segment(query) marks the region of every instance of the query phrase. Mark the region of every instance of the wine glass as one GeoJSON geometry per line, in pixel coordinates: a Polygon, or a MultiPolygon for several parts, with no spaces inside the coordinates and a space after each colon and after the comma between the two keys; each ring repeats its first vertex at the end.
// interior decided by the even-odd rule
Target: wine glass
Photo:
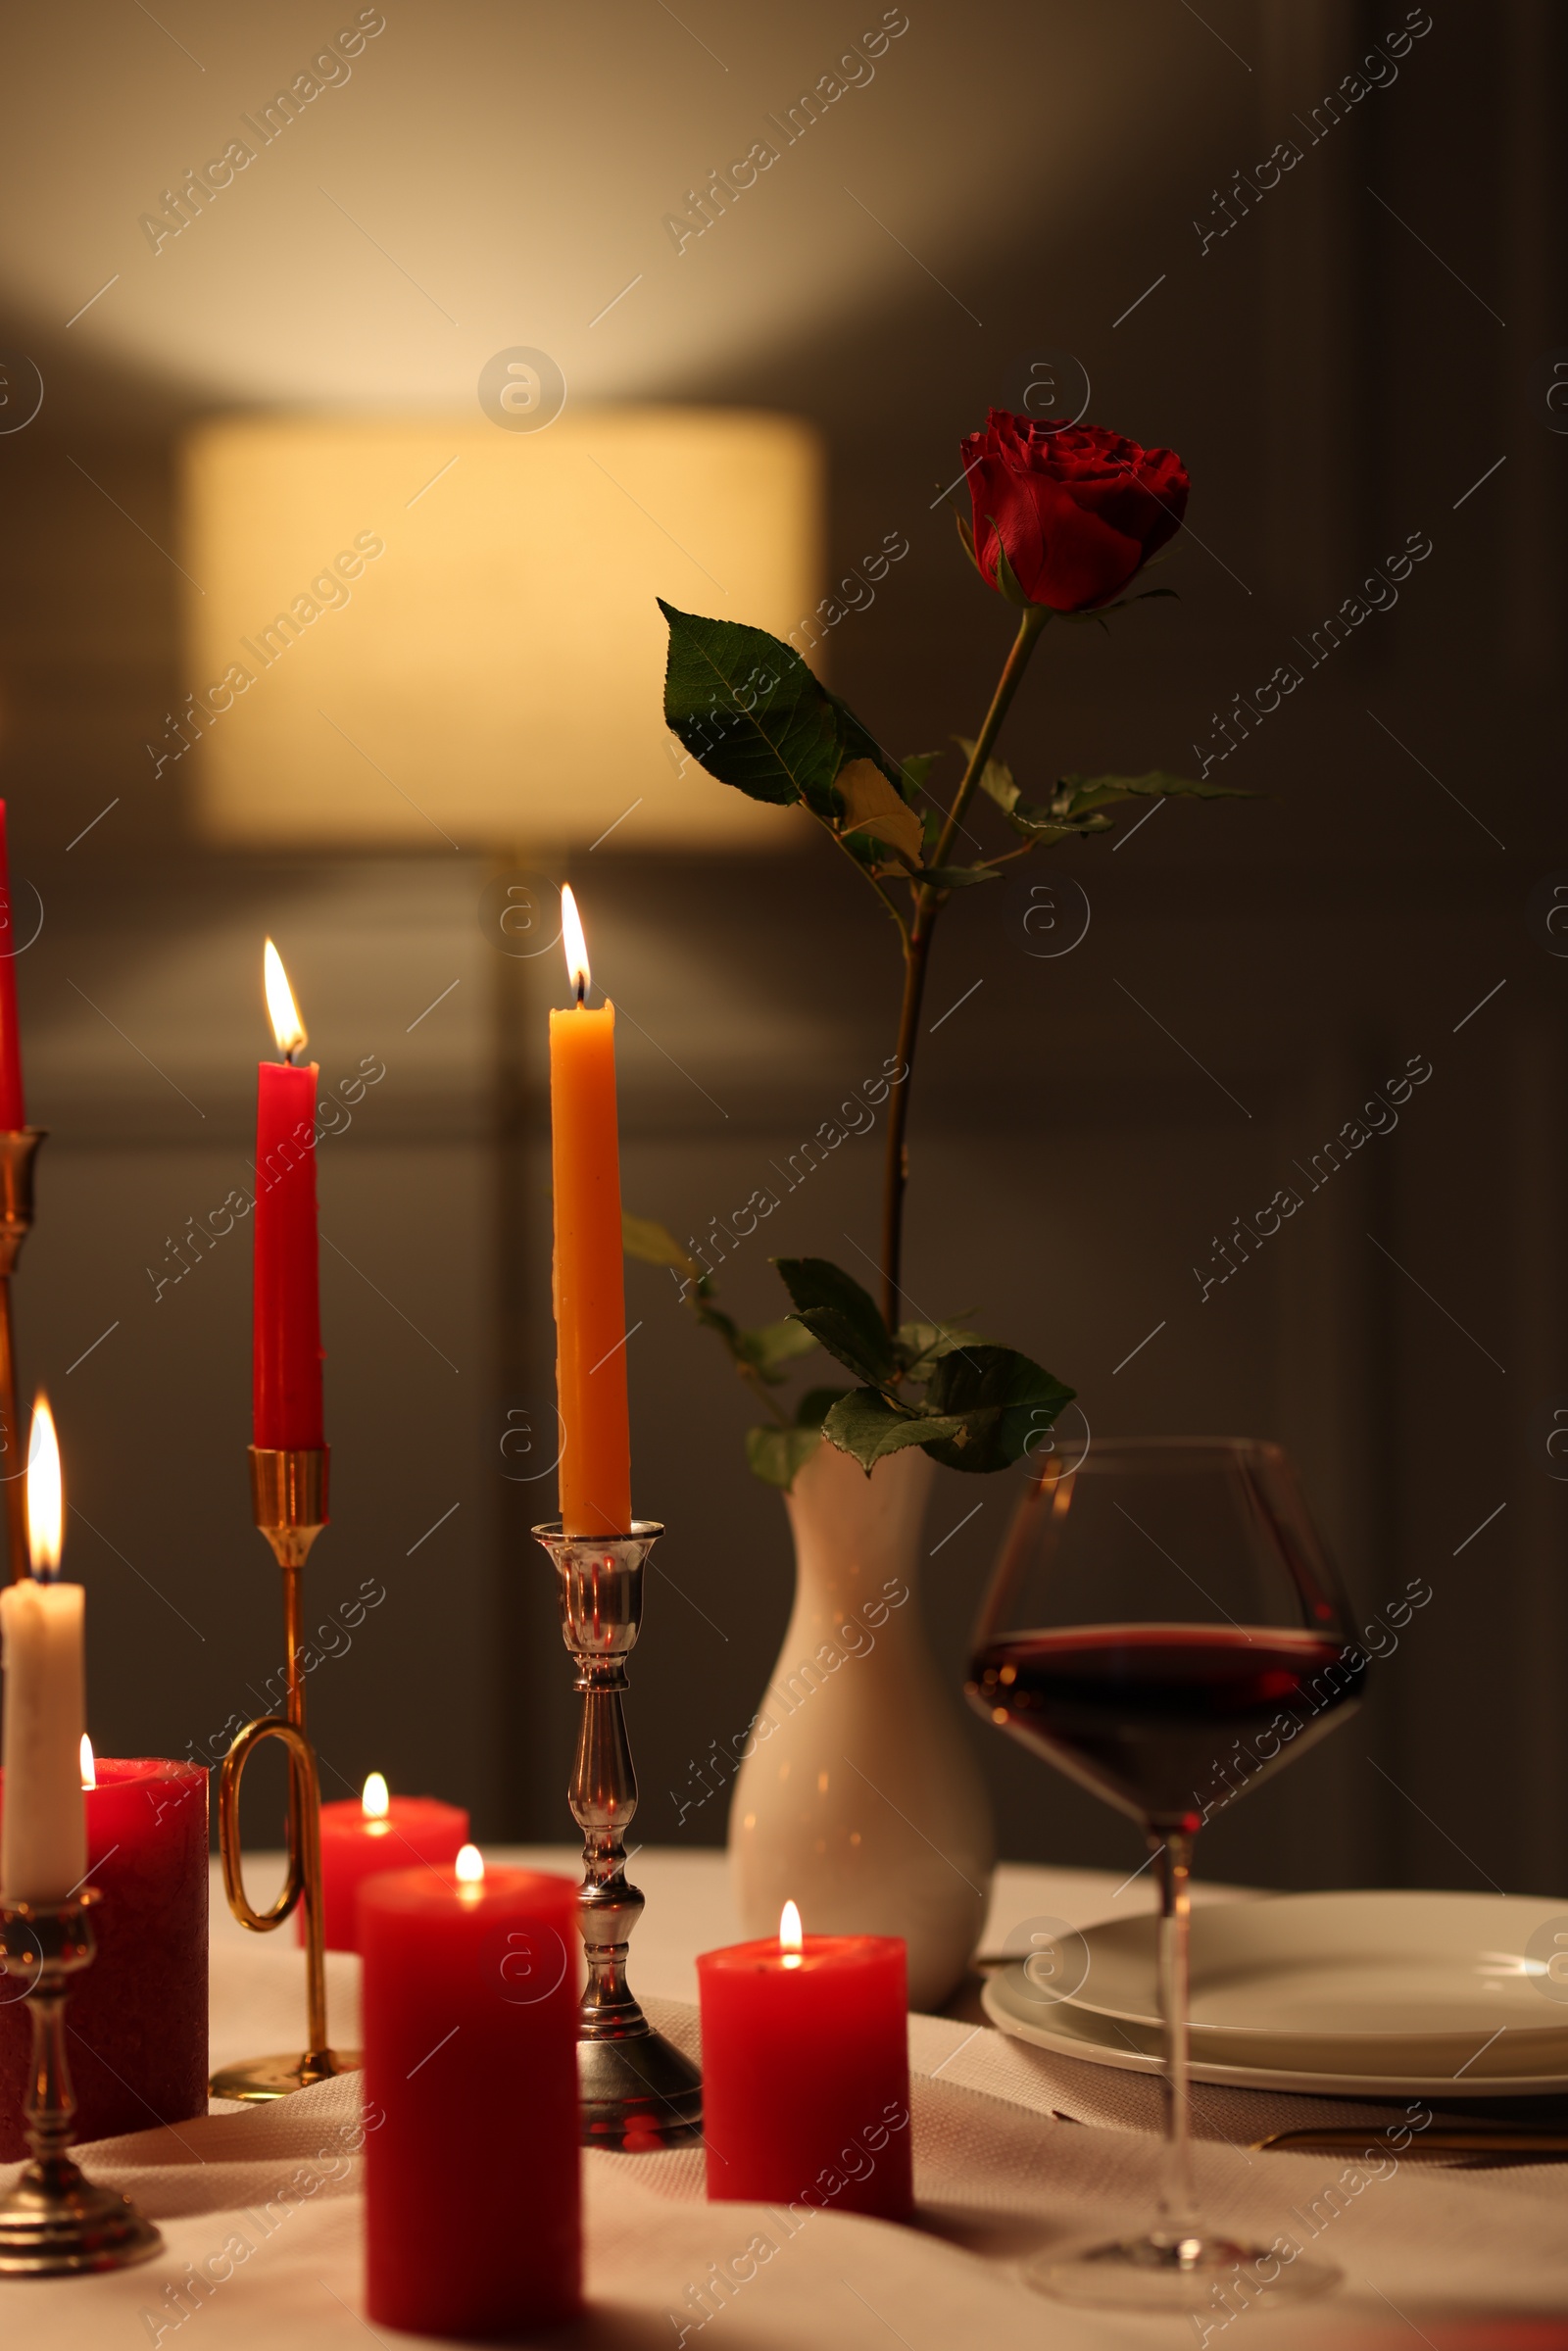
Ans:
{"type": "Polygon", "coordinates": [[[1274,1445],[1239,1440],[1093,1440],[1074,1467],[1055,1452],[1037,1465],[1015,1511],[977,1624],[966,1693],[985,1716],[1143,1826],[1160,1874],[1159,1984],[1165,2042],[1166,2148],[1163,2186],[1154,2225],[1142,2236],[1048,2253],[1025,2274],[1039,2289],[1078,2303],[1181,2310],[1206,2307],[1224,2273],[1255,2261],[1272,2296],[1320,2291],[1339,2276],[1328,2265],[1279,2259],[1204,2229],[1196,2213],[1191,2180],[1188,1988],[1189,1876],[1195,1834],[1211,1812],[1306,1749],[1352,1709],[1365,1678],[1365,1655],[1348,1644],[1348,1612],[1335,1571],[1309,1519],[1287,1456],[1274,1445]]]}

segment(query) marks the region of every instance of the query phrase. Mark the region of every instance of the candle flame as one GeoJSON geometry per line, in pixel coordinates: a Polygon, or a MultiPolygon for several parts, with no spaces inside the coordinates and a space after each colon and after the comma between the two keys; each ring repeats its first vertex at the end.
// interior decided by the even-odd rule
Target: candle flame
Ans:
{"type": "Polygon", "coordinates": [[[362,1795],[362,1810],[367,1819],[382,1819],[388,1814],[390,1802],[388,1785],[384,1776],[378,1772],[371,1772],[366,1781],[362,1795]]]}
{"type": "Polygon", "coordinates": [[[288,1060],[307,1044],[308,1037],[279,955],[272,941],[268,937],[264,950],[264,983],[269,1013],[278,1050],[288,1060]]]}
{"type": "Polygon", "coordinates": [[[468,1843],[461,1848],[456,1859],[455,1872],[460,1886],[476,1886],[484,1881],[485,1871],[482,1854],[474,1844],[468,1843]]]}
{"type": "Polygon", "coordinates": [[[83,1791],[96,1788],[97,1781],[94,1752],[90,1737],[84,1733],[80,1741],[80,1779],[83,1791]]]}
{"type": "Polygon", "coordinates": [[[573,893],[568,885],[564,885],[562,891],[563,942],[569,978],[578,1004],[583,1004],[591,977],[585,935],[573,893]]]}
{"type": "Polygon", "coordinates": [[[59,1567],[62,1552],[63,1490],[59,1448],[54,1422],[44,1394],[40,1391],[35,1399],[30,1432],[25,1494],[29,1556],[34,1576],[52,1579],[59,1567]]]}
{"type": "Polygon", "coordinates": [[[787,1900],[782,1909],[778,1933],[778,1936],[785,1968],[798,1968],[802,1963],[802,1949],[804,1938],[801,1917],[797,1904],[792,1900],[787,1900]]]}

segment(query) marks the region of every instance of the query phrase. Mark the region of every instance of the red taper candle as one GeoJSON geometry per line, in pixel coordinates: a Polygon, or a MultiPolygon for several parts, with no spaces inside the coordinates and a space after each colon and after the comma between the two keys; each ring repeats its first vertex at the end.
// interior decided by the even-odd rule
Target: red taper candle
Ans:
{"type": "MultiPolygon", "coordinates": [[[[253,1442],[262,1449],[319,1448],[324,1445],[318,1290],[318,1253],[315,1120],[318,1068],[314,1062],[299,1067],[288,1061],[262,1061],[259,1070],[254,1250],[254,1352],[253,1442]]],[[[286,1055],[302,1049],[308,1040],[279,958],[270,939],[264,955],[268,1004],[279,1049],[286,1055]]]]}
{"type": "Polygon", "coordinates": [[[908,2218],[912,2204],[906,1947],[902,1938],[866,1935],[803,1935],[796,1906],[786,1907],[778,1938],[758,1940],[699,1956],[708,2196],[711,2199],[807,2206],[896,2220],[908,2218]]]}
{"type": "Polygon", "coordinates": [[[580,2153],[578,2141],[576,1890],[566,1879],[511,1868],[488,1873],[471,1844],[448,1873],[424,1868],[376,1877],[360,1888],[365,2095],[368,2111],[385,2116],[366,2138],[367,2314],[369,2322],[432,2337],[521,2339],[573,2317],[580,2308],[580,2153]]]}
{"type": "Polygon", "coordinates": [[[7,829],[7,803],[0,799],[0,1130],[19,1131],[26,1124],[24,1095],[16,990],[17,930],[11,890],[7,829]]]}

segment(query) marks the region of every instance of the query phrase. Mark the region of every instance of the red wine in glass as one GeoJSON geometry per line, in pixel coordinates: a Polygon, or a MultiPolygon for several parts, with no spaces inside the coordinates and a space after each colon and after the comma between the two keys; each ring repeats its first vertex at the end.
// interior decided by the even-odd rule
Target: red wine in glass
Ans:
{"type": "Polygon", "coordinates": [[[1271,2304],[1328,2289],[1338,2273],[1319,2260],[1271,2265],[1267,2250],[1204,2227],[1196,2210],[1192,2178],[1188,1954],[1189,1880],[1196,1833],[1213,1812],[1302,1752],[1353,1709],[1366,1677],[1366,1655],[1352,1643],[1348,1601],[1280,1448],[1250,1440],[1095,1440],[1071,1466],[1054,1454],[1037,1462],[1005,1536],[974,1634],[967,1692],[980,1712],[1035,1753],[1142,1824],[1157,1864],[1159,2002],[1164,2025],[1167,2158],[1158,2213],[1144,2232],[1109,2242],[1051,2246],[1024,2273],[1039,2289],[1082,2305],[1202,2313],[1222,2287],[1247,2273],[1271,2304]]]}
{"type": "Polygon", "coordinates": [[[1365,1680],[1365,1656],[1310,1633],[1271,1628],[1133,1624],[1007,1634],[985,1644],[974,1657],[968,1689],[972,1700],[998,1725],[1102,1797],[1144,1822],[1198,1828],[1222,1774],[1251,1782],[1285,1756],[1287,1743],[1329,1729],[1335,1710],[1358,1697],[1365,1680]]]}

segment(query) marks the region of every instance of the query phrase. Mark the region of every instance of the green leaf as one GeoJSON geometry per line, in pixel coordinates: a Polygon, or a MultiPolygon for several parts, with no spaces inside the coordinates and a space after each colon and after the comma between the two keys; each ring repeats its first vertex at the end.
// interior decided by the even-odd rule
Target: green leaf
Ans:
{"type": "Polygon", "coordinates": [[[1020,803],[1008,817],[1015,831],[1039,845],[1047,845],[1063,839],[1081,838],[1094,833],[1114,829],[1112,820],[1103,814],[1094,813],[1078,819],[1063,819],[1037,806],[1020,803]]]}
{"type": "MultiPolygon", "coordinates": [[[[1019,800],[1019,788],[1009,767],[1000,760],[992,759],[987,760],[979,778],[980,788],[1006,812],[1011,813],[1019,800]]],[[[971,745],[967,756],[973,757],[971,745]]]]}
{"type": "Polygon", "coordinates": [[[1255,797],[1247,791],[1156,770],[1137,776],[1068,774],[1059,778],[1051,805],[1050,815],[1057,820],[1083,817],[1086,813],[1137,799],[1156,799],[1179,796],[1205,799],[1224,797],[1255,797]]]}
{"type": "MultiPolygon", "coordinates": [[[[1100,819],[1079,826],[1062,822],[1062,812],[1054,808],[1047,808],[1024,802],[1012,771],[1004,761],[988,759],[979,778],[980,788],[1002,808],[1015,832],[1036,842],[1057,840],[1082,831],[1109,829],[1107,820],[1100,819]]],[[[973,758],[974,744],[960,737],[967,758],[973,758]]]]}
{"type": "MultiPolygon", "coordinates": [[[[1069,821],[1070,811],[1060,801],[1060,790],[1048,808],[1024,802],[1012,771],[1004,761],[988,759],[979,778],[980,787],[1002,808],[1015,832],[1037,842],[1054,841],[1091,831],[1110,829],[1109,820],[1099,816],[1086,817],[1080,822],[1069,821]]],[[[956,737],[968,759],[973,758],[975,745],[972,739],[956,737]]]]}
{"type": "Polygon", "coordinates": [[[745,1446],[749,1467],[759,1479],[782,1491],[788,1492],[800,1470],[817,1449],[822,1440],[820,1427],[781,1427],[762,1425],[751,1428],[746,1434],[745,1446]]]}
{"type": "Polygon", "coordinates": [[[741,623],[690,614],[659,600],[670,630],[664,696],[665,722],[710,774],[761,802],[789,806],[804,800],[824,816],[837,812],[830,788],[844,755],[839,709],[795,650],[764,631],[741,623]]]}
{"type": "Polygon", "coordinates": [[[988,517],[996,534],[997,588],[1005,600],[1016,607],[1028,609],[1032,602],[1018,581],[1008,559],[1002,535],[994,517],[988,517]]]}
{"type": "Polygon", "coordinates": [[[827,1260],[816,1258],[777,1258],[773,1261],[794,1301],[798,1318],[834,1356],[870,1386],[886,1386],[894,1376],[896,1367],[890,1335],[875,1301],[858,1282],[827,1260]]]}
{"type": "MultiPolygon", "coordinates": [[[[1134,594],[1122,596],[1112,603],[1083,611],[1055,615],[1058,619],[1075,623],[1096,623],[1103,626],[1107,615],[1128,610],[1138,602],[1161,598],[1180,599],[1180,591],[1167,586],[1157,586],[1141,590],[1134,594]]],[[[1164,557],[1156,557],[1150,562],[1162,562],[1164,557]]]]}
{"type": "Polygon", "coordinates": [[[985,1345],[951,1351],[936,1363],[927,1390],[927,1406],[961,1420],[961,1436],[926,1444],[933,1457],[949,1467],[978,1473],[996,1472],[1022,1457],[1029,1445],[1052,1426],[1057,1414],[1076,1393],[1023,1354],[1008,1348],[985,1345]]]}
{"type": "Polygon", "coordinates": [[[932,768],[941,754],[933,752],[907,756],[900,764],[905,783],[911,791],[924,791],[932,768]]]}
{"type": "Polygon", "coordinates": [[[694,1278],[700,1268],[665,1227],[654,1220],[637,1217],[622,1211],[622,1244],[625,1254],[655,1265],[678,1268],[694,1278]]]}
{"type": "MultiPolygon", "coordinates": [[[[971,521],[956,505],[953,510],[959,537],[969,561],[980,576],[984,579],[977,557],[971,521]]],[[[988,587],[992,584],[986,580],[988,587]]]]}
{"type": "Polygon", "coordinates": [[[866,759],[881,771],[902,792],[901,769],[873,734],[837,695],[824,688],[823,693],[833,714],[839,746],[841,762],[856,759],[866,759]]]}
{"type": "Polygon", "coordinates": [[[936,887],[950,889],[965,887],[1001,878],[997,869],[989,865],[950,866],[925,868],[920,878],[936,887]]]}
{"type": "Polygon", "coordinates": [[[738,1361],[742,1359],[742,1334],[739,1326],[731,1316],[708,1301],[700,1290],[694,1310],[699,1323],[718,1333],[732,1356],[738,1361]]]}
{"type": "Polygon", "coordinates": [[[954,1324],[913,1321],[900,1325],[895,1346],[907,1377],[922,1383],[928,1379],[936,1362],[957,1348],[983,1345],[979,1335],[954,1324]]]}
{"type": "Polygon", "coordinates": [[[826,1417],[821,1433],[839,1449],[857,1458],[868,1476],[877,1461],[890,1453],[937,1438],[957,1438],[966,1426],[962,1419],[899,1411],[873,1389],[861,1389],[840,1399],[826,1417]]]}
{"type": "Polygon", "coordinates": [[[778,1385],[784,1378],[783,1365],[816,1349],[817,1342],[794,1315],[769,1324],[741,1330],[737,1333],[735,1350],[739,1358],[753,1367],[768,1385],[778,1385]]]}
{"type": "Polygon", "coordinates": [[[828,1412],[836,1402],[851,1392],[843,1388],[823,1386],[809,1390],[800,1398],[795,1415],[795,1426],[809,1427],[819,1432],[828,1412]]]}
{"type": "Polygon", "coordinates": [[[846,836],[861,831],[901,856],[910,864],[919,865],[924,832],[919,815],[908,805],[898,788],[871,759],[859,758],[846,761],[835,780],[843,806],[842,829],[846,836]]]}
{"type": "Polygon", "coordinates": [[[874,878],[890,874],[904,876],[909,871],[903,858],[865,831],[857,831],[839,836],[845,849],[874,878]]]}

